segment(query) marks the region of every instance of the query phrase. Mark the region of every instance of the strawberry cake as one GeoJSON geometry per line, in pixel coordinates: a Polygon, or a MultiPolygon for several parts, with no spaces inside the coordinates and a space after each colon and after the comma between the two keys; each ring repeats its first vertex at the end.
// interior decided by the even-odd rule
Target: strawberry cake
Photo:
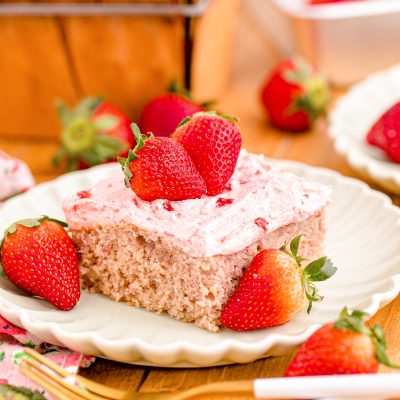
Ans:
{"type": "Polygon", "coordinates": [[[309,182],[302,178],[273,166],[264,156],[252,154],[241,150],[235,170],[224,191],[218,195],[178,201],[159,199],[151,201],[143,200],[133,191],[125,186],[122,174],[105,179],[93,187],[65,200],[63,206],[71,235],[79,250],[82,287],[91,292],[101,293],[116,301],[124,302],[156,312],[165,312],[182,321],[189,322],[213,332],[219,331],[221,310],[237,287],[239,280],[255,255],[263,248],[279,248],[298,234],[303,235],[299,252],[303,257],[312,258],[321,255],[325,230],[324,211],[330,200],[331,188],[321,184],[309,182]]]}

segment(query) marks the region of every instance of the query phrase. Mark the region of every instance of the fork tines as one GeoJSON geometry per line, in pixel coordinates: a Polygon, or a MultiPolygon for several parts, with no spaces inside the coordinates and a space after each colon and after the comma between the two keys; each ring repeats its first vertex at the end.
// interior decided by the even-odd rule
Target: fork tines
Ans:
{"type": "Polygon", "coordinates": [[[47,391],[57,399],[64,400],[79,400],[83,399],[90,400],[100,400],[111,399],[116,400],[126,398],[126,392],[110,388],[92,381],[81,376],[70,373],[37,352],[28,348],[24,351],[31,357],[25,357],[21,358],[20,371],[32,380],[43,387],[47,391]]]}

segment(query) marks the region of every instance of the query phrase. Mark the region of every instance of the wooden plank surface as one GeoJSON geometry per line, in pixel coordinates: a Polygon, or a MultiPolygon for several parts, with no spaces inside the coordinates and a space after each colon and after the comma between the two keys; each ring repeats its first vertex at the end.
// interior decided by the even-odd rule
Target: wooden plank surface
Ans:
{"type": "MultiPolygon", "coordinates": [[[[359,177],[348,165],[344,159],[335,153],[326,132],[326,126],[324,122],[319,123],[313,131],[300,134],[291,134],[277,131],[269,126],[260,106],[258,96],[259,87],[270,67],[277,61],[279,54],[257,31],[244,12],[239,25],[233,71],[233,82],[229,91],[218,103],[218,109],[239,117],[244,147],[250,151],[262,153],[274,157],[302,161],[312,165],[331,168],[348,176],[359,177]]],[[[261,360],[249,364],[197,369],[168,369],[133,366],[100,359],[89,369],[80,371],[84,375],[95,380],[115,387],[144,392],[179,390],[206,383],[227,380],[252,379],[259,377],[281,376],[292,355],[261,360]]],[[[38,182],[52,179],[60,173],[50,167],[49,161],[57,146],[56,142],[19,141],[0,138],[0,148],[26,161],[31,167],[38,182]]],[[[381,310],[372,318],[371,323],[380,323],[386,331],[389,344],[389,356],[396,362],[400,363],[400,339],[398,335],[400,328],[400,297],[381,310]]],[[[391,196],[395,203],[400,205],[400,197],[391,196]]],[[[232,396],[224,397],[219,395],[218,399],[232,399],[232,396]]],[[[385,368],[381,368],[381,372],[390,372],[385,368]]],[[[240,398],[252,398],[241,396],[240,398]]]]}

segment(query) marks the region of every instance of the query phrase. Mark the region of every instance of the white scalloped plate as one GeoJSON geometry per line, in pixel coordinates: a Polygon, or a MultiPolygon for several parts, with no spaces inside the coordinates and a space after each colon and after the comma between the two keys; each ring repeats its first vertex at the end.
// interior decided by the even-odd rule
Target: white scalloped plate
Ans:
{"type": "Polygon", "coordinates": [[[391,106],[400,100],[400,64],[387,70],[374,74],[351,87],[348,92],[338,100],[334,109],[330,114],[328,132],[333,139],[336,150],[345,157],[350,165],[364,176],[369,178],[386,189],[400,195],[400,165],[390,161],[380,149],[368,145],[365,140],[368,131],[375,121],[391,106]]]}
{"type": "MultiPolygon", "coordinates": [[[[220,333],[212,333],[175,320],[166,315],[159,315],[112,301],[100,295],[83,294],[79,303],[72,311],[64,312],[56,310],[44,300],[28,297],[4,279],[0,279],[0,313],[13,323],[27,329],[43,340],[57,344],[61,344],[81,352],[124,362],[159,366],[192,367],[248,362],[270,355],[284,354],[303,341],[324,322],[334,319],[343,306],[361,309],[372,314],[395,297],[400,292],[400,210],[392,205],[389,198],[356,180],[344,177],[332,171],[314,168],[296,162],[278,162],[290,170],[311,180],[330,184],[334,187],[333,200],[327,212],[328,231],[325,250],[339,268],[337,274],[331,279],[318,285],[325,296],[324,301],[315,305],[309,317],[304,311],[288,324],[274,328],[243,333],[222,329],[220,333]]],[[[44,213],[62,219],[61,200],[74,192],[91,186],[102,178],[116,171],[119,167],[115,165],[106,165],[79,172],[71,173],[51,182],[39,185],[28,192],[6,202],[0,210],[0,231],[4,229],[15,220],[44,213]]]]}

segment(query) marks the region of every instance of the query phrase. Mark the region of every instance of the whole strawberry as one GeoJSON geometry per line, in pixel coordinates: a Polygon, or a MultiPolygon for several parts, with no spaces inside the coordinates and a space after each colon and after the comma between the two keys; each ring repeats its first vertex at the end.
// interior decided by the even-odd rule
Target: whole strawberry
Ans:
{"type": "Polygon", "coordinates": [[[136,124],[131,124],[136,140],[136,147],[130,151],[127,158],[120,158],[119,161],[125,174],[125,180],[126,186],[131,188],[138,196],[144,200],[150,201],[158,199],[181,200],[198,198],[206,193],[206,187],[203,179],[197,170],[185,149],[179,144],[175,142],[170,138],[149,136],[142,134],[136,124]]]}
{"type": "Polygon", "coordinates": [[[367,135],[367,142],[372,145],[382,149],[390,159],[397,163],[400,163],[400,102],[398,102],[385,112],[371,128],[367,135]]]}
{"type": "Polygon", "coordinates": [[[163,94],[153,99],[148,103],[144,107],[141,114],[139,126],[143,132],[151,132],[156,136],[164,136],[169,137],[174,131],[178,125],[185,117],[190,116],[196,113],[205,110],[203,106],[196,103],[190,98],[188,94],[174,93],[176,92],[163,94]]]}
{"type": "Polygon", "coordinates": [[[380,363],[393,368],[400,368],[389,361],[386,352],[387,345],[384,333],[380,325],[375,325],[372,329],[363,324],[366,314],[356,310],[351,313],[344,307],[337,322],[324,325],[319,329],[303,344],[285,372],[285,376],[298,376],[321,375],[376,373],[380,363]]]}
{"type": "Polygon", "coordinates": [[[279,250],[275,249],[264,250],[257,254],[248,268],[243,275],[236,290],[223,308],[221,315],[222,326],[238,331],[245,331],[271,327],[283,324],[290,320],[308,305],[307,312],[310,312],[313,302],[322,300],[313,282],[323,281],[331,277],[336,271],[330,260],[325,257],[320,258],[310,263],[305,267],[300,266],[304,258],[297,255],[301,236],[297,236],[290,244],[290,252],[285,246],[279,250]]]}
{"type": "Polygon", "coordinates": [[[326,114],[326,110],[329,100],[329,89],[326,81],[324,77],[317,69],[301,58],[292,58],[284,61],[277,65],[262,87],[261,97],[264,107],[267,112],[271,123],[279,129],[296,132],[308,130],[318,117],[326,114]]]}
{"type": "Polygon", "coordinates": [[[68,109],[66,105],[60,101],[57,106],[59,117],[63,127],[61,137],[61,147],[54,157],[52,162],[56,165],[65,160],[69,170],[80,169],[107,162],[116,160],[118,156],[126,156],[129,150],[134,144],[134,138],[130,127],[131,121],[122,111],[112,104],[105,101],[98,97],[89,97],[84,99],[72,110],[68,109]]]}
{"type": "Polygon", "coordinates": [[[207,194],[213,196],[222,193],[233,173],[235,169],[241,146],[241,137],[239,129],[235,123],[235,119],[226,115],[218,115],[214,112],[209,112],[199,113],[184,119],[173,134],[172,138],[186,149],[195,166],[203,178],[207,187],[207,194]]]}
{"type": "Polygon", "coordinates": [[[73,308],[80,298],[80,286],[77,250],[64,228],[66,224],[42,215],[42,218],[21,220],[10,226],[5,232],[0,251],[2,268],[9,280],[19,287],[32,294],[44,298],[61,310],[69,310],[73,308]]]}

